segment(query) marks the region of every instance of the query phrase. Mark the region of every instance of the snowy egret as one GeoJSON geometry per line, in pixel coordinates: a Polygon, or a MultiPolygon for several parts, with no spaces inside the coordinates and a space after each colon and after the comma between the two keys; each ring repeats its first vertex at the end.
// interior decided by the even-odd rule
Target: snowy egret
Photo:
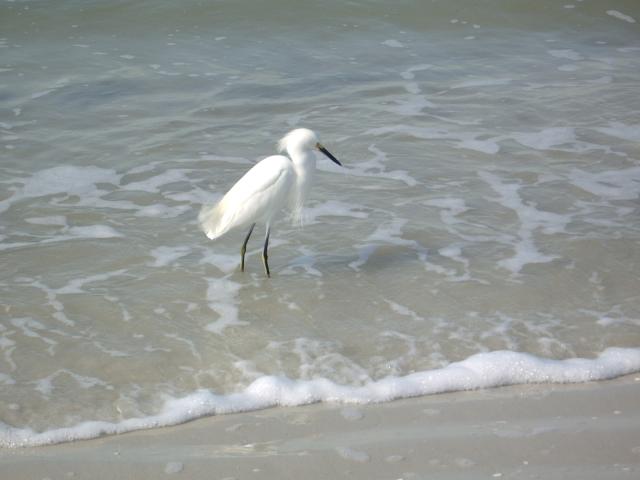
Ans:
{"type": "Polygon", "coordinates": [[[199,214],[200,226],[208,238],[213,240],[233,229],[250,226],[241,248],[241,271],[244,271],[245,257],[247,243],[257,222],[264,222],[266,226],[266,233],[262,256],[266,276],[270,277],[267,253],[271,223],[275,215],[286,205],[294,216],[300,216],[301,209],[311,187],[316,165],[316,160],[312,150],[318,150],[338,165],[343,166],[320,142],[316,134],[309,129],[299,128],[289,132],[278,142],[278,151],[287,153],[289,157],[282,155],[273,155],[262,160],[250,169],[224,196],[216,205],[204,205],[199,214]]]}

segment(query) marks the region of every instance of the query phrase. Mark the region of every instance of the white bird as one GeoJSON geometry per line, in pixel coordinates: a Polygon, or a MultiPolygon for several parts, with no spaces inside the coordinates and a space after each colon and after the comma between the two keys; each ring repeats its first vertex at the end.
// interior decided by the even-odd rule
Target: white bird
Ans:
{"type": "Polygon", "coordinates": [[[270,277],[267,252],[271,223],[277,213],[285,207],[289,208],[294,216],[299,216],[313,181],[316,165],[316,160],[313,150],[318,150],[338,165],[343,166],[320,142],[316,134],[309,129],[299,128],[289,132],[278,142],[278,151],[287,153],[289,157],[282,155],[274,155],[261,160],[240,178],[216,205],[204,205],[198,216],[200,226],[208,238],[213,240],[233,229],[250,226],[241,248],[241,271],[244,271],[244,259],[248,240],[257,222],[266,223],[266,233],[262,257],[266,276],[270,277]]]}

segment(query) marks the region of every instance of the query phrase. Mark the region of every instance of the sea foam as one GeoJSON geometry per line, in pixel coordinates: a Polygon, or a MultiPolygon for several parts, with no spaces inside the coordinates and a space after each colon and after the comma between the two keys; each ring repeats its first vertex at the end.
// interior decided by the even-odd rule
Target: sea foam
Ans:
{"type": "Polygon", "coordinates": [[[537,357],[530,354],[510,351],[496,351],[476,354],[464,360],[439,369],[423,371],[404,376],[391,376],[359,386],[341,385],[322,377],[309,380],[295,380],[280,376],[262,376],[240,392],[223,395],[202,389],[180,398],[169,398],[158,413],[150,416],[126,419],[119,422],[86,421],[71,427],[55,428],[42,432],[0,424],[0,447],[36,446],[95,438],[99,436],[180,424],[200,417],[257,410],[278,406],[298,406],[321,402],[334,402],[358,404],[385,402],[396,399],[467,390],[533,383],[576,383],[605,380],[640,371],[640,348],[608,348],[592,359],[576,358],[557,360],[537,357]]]}

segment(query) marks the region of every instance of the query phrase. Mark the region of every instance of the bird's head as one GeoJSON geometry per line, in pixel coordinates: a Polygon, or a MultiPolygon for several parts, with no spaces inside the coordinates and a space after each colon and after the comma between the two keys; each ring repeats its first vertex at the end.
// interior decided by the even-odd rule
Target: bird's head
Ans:
{"type": "Polygon", "coordinates": [[[311,130],[304,128],[298,128],[287,133],[278,143],[278,150],[281,152],[287,151],[291,156],[291,152],[296,152],[314,150],[318,150],[324,154],[335,163],[342,166],[340,162],[321,144],[317,135],[311,130]]]}

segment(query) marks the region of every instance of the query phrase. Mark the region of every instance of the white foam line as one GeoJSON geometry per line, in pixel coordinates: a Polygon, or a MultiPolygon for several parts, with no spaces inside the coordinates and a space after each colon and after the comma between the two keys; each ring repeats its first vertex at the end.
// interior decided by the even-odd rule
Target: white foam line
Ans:
{"type": "Polygon", "coordinates": [[[619,122],[610,122],[609,127],[593,128],[597,131],[605,134],[611,136],[632,142],[640,142],[640,124],[629,125],[619,122]]]}
{"type": "Polygon", "coordinates": [[[383,45],[393,48],[404,48],[404,44],[403,44],[399,41],[395,39],[389,39],[382,42],[380,43],[383,45]]]}
{"type": "MultiPolygon", "coordinates": [[[[616,153],[608,146],[590,143],[578,140],[575,127],[549,127],[540,131],[528,132],[516,132],[485,138],[485,133],[472,131],[454,132],[443,128],[425,127],[418,127],[400,124],[387,127],[382,127],[368,130],[364,134],[378,136],[390,134],[405,135],[419,139],[452,141],[454,148],[466,149],[488,154],[495,154],[500,151],[501,143],[508,140],[513,140],[528,148],[539,150],[555,150],[576,153],[584,153],[594,151],[603,151],[607,153],[616,153]]],[[[596,129],[605,133],[617,132],[618,136],[622,135],[627,139],[634,139],[637,133],[632,125],[624,129],[615,128],[620,125],[618,123],[605,131],[596,129]]]]}
{"type": "Polygon", "coordinates": [[[497,86],[501,86],[510,84],[514,80],[510,78],[474,78],[469,80],[464,81],[454,84],[449,87],[452,91],[454,89],[467,88],[486,87],[497,86]]]}
{"type": "Polygon", "coordinates": [[[55,319],[64,324],[71,327],[75,326],[75,322],[69,318],[66,315],[63,303],[58,299],[56,290],[53,289],[44,284],[39,281],[34,281],[30,285],[43,291],[47,298],[48,304],[52,307],[54,311],[52,315],[55,319]]]}
{"type": "Polygon", "coordinates": [[[515,253],[511,258],[500,260],[499,265],[511,271],[515,274],[519,273],[525,265],[532,263],[547,263],[559,257],[555,255],[545,255],[538,250],[534,238],[534,231],[541,230],[545,233],[551,234],[564,231],[565,226],[570,220],[569,216],[546,211],[538,210],[535,206],[524,202],[519,193],[521,187],[520,183],[506,183],[498,176],[482,170],[478,174],[494,191],[500,195],[499,203],[503,206],[513,210],[518,217],[520,224],[517,234],[519,238],[513,245],[515,253]]]}
{"type": "Polygon", "coordinates": [[[419,95],[420,91],[418,86],[414,83],[404,85],[410,95],[407,95],[401,99],[395,100],[393,105],[389,110],[399,115],[413,116],[421,115],[425,109],[430,108],[432,109],[436,107],[434,103],[430,101],[423,95],[419,95]]]}
{"type": "Polygon", "coordinates": [[[616,10],[608,10],[606,11],[607,15],[608,15],[618,19],[621,20],[625,21],[629,23],[636,23],[636,20],[632,17],[628,15],[622,13],[616,10]]]}
{"type": "Polygon", "coordinates": [[[433,68],[433,65],[429,64],[421,64],[419,65],[415,65],[404,71],[400,74],[405,80],[413,80],[415,77],[414,72],[418,72],[426,70],[433,68]]]}
{"type": "Polygon", "coordinates": [[[341,385],[327,379],[295,380],[280,376],[262,376],[240,392],[224,395],[218,395],[209,390],[198,390],[186,396],[167,400],[159,413],[151,416],[126,419],[120,422],[86,421],[71,427],[57,428],[42,432],[0,424],[0,447],[36,446],[94,438],[105,435],[180,424],[200,417],[257,410],[278,406],[296,406],[322,402],[357,403],[361,404],[385,402],[396,399],[467,390],[533,383],[578,383],[605,380],[640,371],[640,348],[608,348],[592,359],[578,358],[555,360],[512,351],[497,351],[477,354],[439,369],[417,372],[403,377],[391,376],[359,386],[341,385]]]}
{"type": "Polygon", "coordinates": [[[152,249],[149,253],[154,259],[154,261],[149,263],[150,266],[157,267],[164,267],[172,264],[177,260],[189,254],[191,250],[188,246],[182,245],[177,246],[162,246],[152,249]]]}
{"type": "Polygon", "coordinates": [[[296,273],[296,269],[302,269],[306,274],[321,277],[323,273],[314,267],[317,261],[317,257],[316,253],[309,249],[302,247],[298,249],[300,251],[301,255],[291,260],[285,269],[280,271],[280,275],[291,275],[296,273]]]}
{"type": "Polygon", "coordinates": [[[497,154],[501,148],[498,142],[505,138],[500,136],[482,140],[483,133],[467,132],[454,133],[441,128],[421,127],[417,127],[406,125],[394,125],[394,126],[371,129],[364,134],[377,136],[388,134],[399,134],[406,135],[421,139],[430,140],[450,140],[459,141],[456,145],[457,148],[473,150],[487,154],[497,154]]]}
{"type": "Polygon", "coordinates": [[[602,198],[616,200],[630,200],[637,199],[638,195],[640,180],[640,166],[617,170],[610,170],[593,173],[581,170],[575,168],[570,171],[569,178],[571,183],[585,191],[602,198]]]}
{"type": "Polygon", "coordinates": [[[46,244],[57,243],[72,240],[84,240],[122,238],[124,235],[107,225],[90,225],[88,226],[81,226],[65,228],[63,231],[69,233],[65,235],[59,235],[51,238],[39,239],[35,242],[26,242],[4,243],[0,244],[0,251],[16,249],[26,247],[38,247],[46,244]]]}
{"type": "MultiPolygon", "coordinates": [[[[367,149],[374,155],[370,159],[356,163],[345,170],[340,170],[341,174],[345,174],[354,176],[376,178],[381,178],[400,181],[404,183],[408,186],[414,186],[419,183],[416,179],[409,175],[407,171],[403,170],[387,170],[385,165],[388,160],[387,155],[374,144],[371,144],[367,149]]],[[[320,165],[317,169],[325,171],[338,172],[335,166],[326,166],[320,165]]]]}
{"type": "Polygon", "coordinates": [[[76,278],[67,283],[65,286],[55,289],[50,289],[57,294],[85,293],[84,287],[86,284],[108,280],[113,277],[125,275],[127,271],[126,269],[121,269],[119,270],[113,271],[100,274],[92,275],[86,277],[76,278]]]}
{"type": "Polygon", "coordinates": [[[552,56],[556,58],[565,59],[576,61],[582,60],[585,58],[577,52],[573,50],[569,49],[561,49],[557,50],[548,50],[548,53],[552,56]]]}
{"type": "Polygon", "coordinates": [[[212,278],[208,280],[207,299],[209,308],[218,314],[218,319],[206,326],[207,330],[216,334],[222,334],[223,330],[228,327],[233,325],[238,326],[245,325],[248,323],[240,320],[238,314],[238,296],[241,286],[239,283],[231,281],[225,278],[212,278]]]}
{"type": "Polygon", "coordinates": [[[310,225],[319,223],[318,218],[321,217],[331,216],[357,218],[361,219],[368,218],[369,214],[364,211],[366,207],[359,205],[353,205],[343,202],[335,200],[329,200],[305,208],[303,212],[303,223],[306,225],[310,225]]]}
{"type": "Polygon", "coordinates": [[[24,199],[42,197],[50,195],[65,194],[69,196],[75,195],[81,198],[97,198],[102,191],[96,185],[100,183],[118,184],[120,177],[115,171],[92,166],[79,167],[68,165],[60,165],[35,172],[28,178],[15,179],[18,183],[22,183],[22,187],[15,189],[12,196],[0,202],[0,214],[9,208],[15,203],[24,199]]]}
{"type": "Polygon", "coordinates": [[[407,316],[411,318],[415,321],[424,321],[424,318],[418,314],[414,311],[403,305],[397,303],[393,301],[386,299],[382,299],[390,306],[391,310],[400,315],[407,316]]]}
{"type": "Polygon", "coordinates": [[[33,318],[13,318],[9,321],[14,327],[19,328],[24,336],[41,339],[40,340],[48,345],[47,352],[52,355],[53,355],[55,347],[59,343],[37,332],[47,332],[50,330],[44,325],[33,318]]]}
{"type": "Polygon", "coordinates": [[[187,174],[190,170],[188,169],[169,169],[143,180],[133,182],[120,186],[121,189],[126,190],[134,190],[152,193],[159,193],[162,187],[174,183],[189,181],[187,174]]]}
{"type": "Polygon", "coordinates": [[[349,263],[349,267],[357,271],[362,266],[367,263],[370,257],[380,246],[387,245],[393,245],[411,248],[416,251],[418,257],[421,261],[426,263],[428,255],[427,249],[422,246],[418,241],[402,238],[404,225],[409,221],[403,218],[393,218],[392,220],[379,225],[374,232],[365,239],[365,243],[357,245],[359,252],[359,259],[349,263]]]}

